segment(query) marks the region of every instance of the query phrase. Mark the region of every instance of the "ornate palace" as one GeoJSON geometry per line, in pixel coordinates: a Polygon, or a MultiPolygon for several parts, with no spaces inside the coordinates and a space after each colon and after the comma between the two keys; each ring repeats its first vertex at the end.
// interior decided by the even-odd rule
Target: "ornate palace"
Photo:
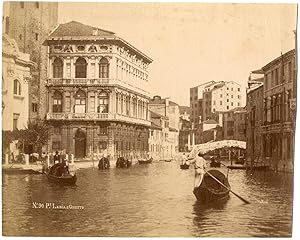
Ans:
{"type": "Polygon", "coordinates": [[[48,49],[48,73],[46,86],[48,90],[47,101],[47,113],[46,118],[53,128],[52,135],[48,145],[48,151],[64,151],[69,154],[74,154],[75,158],[82,159],[86,157],[91,157],[96,154],[108,154],[115,159],[119,156],[125,156],[131,159],[136,159],[144,156],[148,151],[148,134],[151,124],[148,114],[148,104],[150,97],[147,91],[148,81],[148,67],[152,60],[140,51],[121,38],[118,37],[112,32],[89,26],[73,21],[65,24],[61,24],[51,32],[46,42],[48,49]]]}

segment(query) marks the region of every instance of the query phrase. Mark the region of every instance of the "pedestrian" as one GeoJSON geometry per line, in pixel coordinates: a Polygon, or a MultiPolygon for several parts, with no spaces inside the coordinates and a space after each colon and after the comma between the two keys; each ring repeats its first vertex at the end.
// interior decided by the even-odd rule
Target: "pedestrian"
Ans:
{"type": "Polygon", "coordinates": [[[194,163],[195,171],[194,188],[199,187],[203,179],[205,172],[206,167],[206,162],[204,158],[203,159],[204,154],[200,153],[197,154],[199,155],[193,158],[189,158],[188,160],[190,163],[194,163]]]}

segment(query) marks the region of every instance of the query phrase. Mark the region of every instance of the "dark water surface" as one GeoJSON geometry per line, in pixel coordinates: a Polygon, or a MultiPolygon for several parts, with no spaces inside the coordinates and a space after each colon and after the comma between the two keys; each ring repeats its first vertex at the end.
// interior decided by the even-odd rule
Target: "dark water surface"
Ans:
{"type": "Polygon", "coordinates": [[[231,193],[229,200],[222,204],[207,206],[199,206],[193,193],[193,169],[185,170],[179,169],[179,162],[159,162],[148,165],[135,165],[128,169],[114,169],[100,171],[96,169],[82,169],[78,171],[77,186],[72,187],[56,185],[48,182],[44,175],[9,175],[3,174],[3,235],[45,236],[174,236],[246,237],[250,236],[265,237],[286,237],[291,236],[292,222],[293,183],[292,175],[288,174],[275,175],[269,172],[254,172],[252,175],[243,170],[233,170],[229,172],[229,181],[233,191],[250,201],[252,204],[246,205],[231,193]],[[50,202],[59,205],[83,206],[85,209],[61,209],[43,208],[33,208],[33,202],[45,204],[50,202]]]}

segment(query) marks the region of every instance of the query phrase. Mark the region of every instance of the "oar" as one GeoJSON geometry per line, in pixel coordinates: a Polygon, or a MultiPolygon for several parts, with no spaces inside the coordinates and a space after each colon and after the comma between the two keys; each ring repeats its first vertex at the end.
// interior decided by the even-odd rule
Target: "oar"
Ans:
{"type": "Polygon", "coordinates": [[[221,182],[211,174],[207,171],[203,170],[211,177],[221,185],[232,193],[241,200],[245,203],[248,204],[250,204],[250,202],[240,196],[236,193],[234,192],[229,188],[221,182]]]}

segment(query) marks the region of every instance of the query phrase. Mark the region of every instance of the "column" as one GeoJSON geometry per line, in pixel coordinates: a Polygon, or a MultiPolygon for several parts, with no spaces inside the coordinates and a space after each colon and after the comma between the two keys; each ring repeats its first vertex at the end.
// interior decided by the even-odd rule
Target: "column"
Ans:
{"type": "Polygon", "coordinates": [[[94,138],[93,126],[92,125],[88,125],[87,127],[86,136],[86,156],[91,157],[93,152],[94,138]]]}
{"type": "Polygon", "coordinates": [[[94,112],[97,113],[98,101],[98,92],[96,91],[94,91],[95,101],[94,112]]]}
{"type": "Polygon", "coordinates": [[[71,101],[70,112],[73,113],[74,113],[74,106],[75,102],[74,95],[75,94],[74,90],[72,91],[70,91],[70,103],[71,101]]]}
{"type": "Polygon", "coordinates": [[[53,77],[52,74],[52,58],[49,58],[48,61],[48,67],[49,71],[47,71],[47,76],[48,78],[52,78],[53,77]]]}
{"type": "Polygon", "coordinates": [[[112,155],[111,156],[111,159],[114,159],[115,157],[115,141],[116,127],[116,123],[110,123],[110,125],[108,127],[108,154],[112,155]]]}
{"type": "Polygon", "coordinates": [[[52,113],[53,108],[52,110],[53,96],[52,98],[53,93],[52,90],[49,90],[48,93],[48,105],[49,109],[48,109],[50,114],[51,113],[52,113]]]}
{"type": "Polygon", "coordinates": [[[67,146],[68,140],[67,136],[68,138],[67,134],[68,136],[67,132],[68,128],[67,130],[67,126],[62,126],[61,139],[61,146],[62,150],[66,150],[67,152],[67,146]]]}
{"type": "Polygon", "coordinates": [[[137,97],[136,102],[136,117],[139,118],[139,100],[137,97]]]}
{"type": "MultiPolygon", "coordinates": [[[[91,60],[89,57],[86,62],[87,62],[87,70],[86,68],[87,71],[86,78],[89,79],[91,74],[90,75],[91,67],[90,69],[91,63],[90,59],[91,60]]],[[[85,59],[86,61],[86,58],[85,59]]]]}
{"type": "Polygon", "coordinates": [[[75,71],[74,58],[73,57],[69,60],[71,60],[71,64],[70,69],[71,73],[70,76],[71,74],[71,79],[74,79],[75,77],[75,71]]]}
{"type": "Polygon", "coordinates": [[[149,120],[149,115],[148,117],[149,111],[148,101],[146,104],[146,120],[149,120]]]}
{"type": "Polygon", "coordinates": [[[66,58],[63,58],[63,78],[67,78],[67,71],[66,62],[67,64],[66,58]]]}
{"type": "Polygon", "coordinates": [[[98,56],[95,60],[95,78],[98,79],[99,77],[99,63],[100,59],[98,56]]]}

